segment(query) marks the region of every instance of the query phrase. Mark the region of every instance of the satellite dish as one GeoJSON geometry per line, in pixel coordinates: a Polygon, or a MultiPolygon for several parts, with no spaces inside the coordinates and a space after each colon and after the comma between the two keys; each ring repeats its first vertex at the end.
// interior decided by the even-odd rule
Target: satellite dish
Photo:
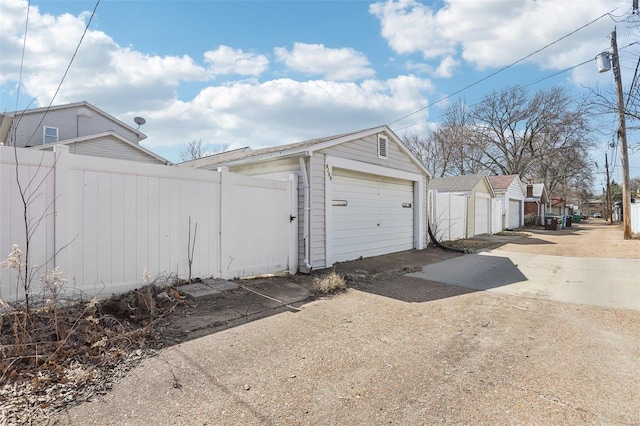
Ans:
{"type": "Polygon", "coordinates": [[[135,117],[134,120],[135,123],[138,124],[138,128],[146,123],[146,120],[144,118],[140,117],[135,117]]]}

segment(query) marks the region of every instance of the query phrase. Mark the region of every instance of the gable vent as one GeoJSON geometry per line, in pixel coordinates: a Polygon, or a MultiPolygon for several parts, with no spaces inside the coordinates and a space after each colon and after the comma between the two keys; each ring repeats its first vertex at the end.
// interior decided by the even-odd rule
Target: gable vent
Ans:
{"type": "Polygon", "coordinates": [[[387,142],[388,144],[387,138],[382,136],[378,135],[378,157],[382,159],[386,159],[388,158],[388,154],[387,147],[388,149],[387,142]]]}

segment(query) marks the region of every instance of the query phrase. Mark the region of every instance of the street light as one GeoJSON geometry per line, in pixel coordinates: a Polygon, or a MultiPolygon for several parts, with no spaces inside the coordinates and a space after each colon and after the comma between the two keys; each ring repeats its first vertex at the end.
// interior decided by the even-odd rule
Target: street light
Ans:
{"type": "Polygon", "coordinates": [[[622,170],[622,186],[623,228],[624,239],[630,239],[632,234],[630,217],[631,211],[629,185],[629,171],[628,152],[626,135],[625,112],[621,75],[617,45],[616,34],[615,28],[611,35],[611,45],[612,53],[607,52],[603,52],[596,56],[599,72],[605,72],[612,68],[616,85],[617,99],[617,104],[619,120],[618,136],[621,142],[621,151],[620,155],[622,170]]]}

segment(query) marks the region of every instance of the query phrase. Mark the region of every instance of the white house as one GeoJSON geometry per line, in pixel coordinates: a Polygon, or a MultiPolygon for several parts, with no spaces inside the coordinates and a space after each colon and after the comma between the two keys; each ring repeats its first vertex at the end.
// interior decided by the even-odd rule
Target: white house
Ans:
{"type": "MultiPolygon", "coordinates": [[[[447,194],[464,197],[464,203],[457,203],[457,198],[450,198],[450,200],[456,200],[457,207],[451,209],[449,215],[464,218],[465,224],[465,231],[463,235],[458,236],[458,238],[468,238],[478,235],[491,233],[492,199],[496,196],[493,188],[487,176],[479,174],[450,177],[445,177],[432,179],[430,183],[430,190],[432,193],[432,199],[444,199],[438,195],[447,194]],[[464,212],[458,211],[464,207],[464,212]]],[[[432,217],[432,222],[436,228],[439,221],[444,218],[432,217]]],[[[444,211],[438,207],[437,211],[444,211]]]]}
{"type": "Polygon", "coordinates": [[[222,167],[234,173],[281,180],[298,179],[298,217],[291,216],[290,221],[298,221],[298,246],[299,268],[301,272],[331,267],[334,263],[413,249],[424,249],[428,243],[427,228],[427,191],[430,174],[387,125],[374,128],[328,137],[256,150],[245,148],[182,163],[179,166],[214,170],[222,167]]]}
{"type": "Polygon", "coordinates": [[[148,136],[85,101],[74,103],[10,112],[0,114],[0,145],[13,146],[51,151],[55,145],[65,145],[69,147],[70,153],[159,164],[170,164],[167,160],[138,144],[148,136]]]}
{"type": "Polygon", "coordinates": [[[501,176],[490,176],[489,179],[496,195],[496,202],[495,206],[498,211],[494,211],[494,215],[498,218],[491,232],[496,233],[506,229],[515,229],[524,225],[524,201],[526,197],[526,190],[519,178],[519,175],[503,175],[501,176]]]}

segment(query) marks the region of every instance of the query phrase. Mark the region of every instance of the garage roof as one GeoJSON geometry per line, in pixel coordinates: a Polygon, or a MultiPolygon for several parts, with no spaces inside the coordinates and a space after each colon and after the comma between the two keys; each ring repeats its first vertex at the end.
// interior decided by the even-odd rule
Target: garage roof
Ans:
{"type": "Polygon", "coordinates": [[[495,194],[494,190],[487,176],[482,174],[475,174],[473,175],[467,175],[451,177],[447,177],[432,179],[430,183],[430,189],[442,192],[469,192],[476,188],[478,184],[484,181],[493,197],[495,194]]]}
{"type": "Polygon", "coordinates": [[[432,177],[419,159],[409,150],[388,126],[384,125],[376,127],[327,137],[311,139],[305,141],[253,150],[247,147],[208,156],[198,159],[184,162],[179,164],[181,166],[208,169],[214,169],[223,165],[228,166],[241,164],[256,163],[277,158],[293,157],[305,153],[310,153],[360,138],[379,133],[384,133],[396,143],[400,148],[427,176],[432,177]]]}

